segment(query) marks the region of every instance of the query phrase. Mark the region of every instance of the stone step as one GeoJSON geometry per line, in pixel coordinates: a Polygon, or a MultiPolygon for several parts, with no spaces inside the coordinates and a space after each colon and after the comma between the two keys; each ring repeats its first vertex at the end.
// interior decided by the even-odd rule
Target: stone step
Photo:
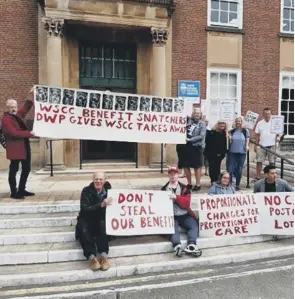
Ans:
{"type": "Polygon", "coordinates": [[[85,170],[89,169],[93,170],[97,169],[95,170],[121,169],[119,170],[123,171],[126,169],[130,169],[135,168],[136,170],[136,163],[134,162],[102,162],[88,161],[84,161],[82,165],[82,169],[85,170]]]}
{"type": "MultiPolygon", "coordinates": [[[[123,169],[124,170],[114,167],[115,168],[98,169],[104,171],[106,175],[111,174],[121,173],[122,175],[122,171],[124,174],[139,173],[155,173],[155,172],[159,173],[161,172],[161,168],[160,167],[154,168],[138,168],[134,167],[127,168],[127,167],[123,169]]],[[[93,174],[93,172],[99,170],[95,167],[96,168],[85,168],[80,170],[79,168],[70,168],[70,167],[63,170],[54,170],[54,175],[66,175],[87,174],[93,174]]],[[[48,176],[49,173],[50,175],[50,169],[47,169],[43,168],[34,172],[38,175],[44,175],[48,176]]],[[[164,167],[164,172],[167,173],[167,167],[164,167]]]]}
{"type": "Polygon", "coordinates": [[[70,213],[52,213],[54,214],[46,213],[31,214],[9,215],[0,215],[0,229],[4,229],[27,228],[49,227],[66,226],[72,226],[76,225],[77,212],[72,212],[70,213]]]}
{"type": "Polygon", "coordinates": [[[272,242],[232,246],[223,248],[204,249],[202,257],[197,258],[189,256],[178,258],[171,253],[159,254],[152,254],[148,256],[138,256],[110,258],[111,268],[105,272],[100,271],[94,272],[88,269],[88,261],[81,261],[54,263],[27,265],[16,265],[0,266],[0,284],[2,288],[9,287],[17,287],[18,289],[22,286],[70,283],[79,281],[84,282],[97,280],[98,281],[108,278],[148,274],[171,271],[177,271],[183,269],[188,269],[199,268],[203,266],[227,264],[258,260],[266,258],[273,258],[293,255],[294,251],[293,239],[288,239],[272,242]]]}

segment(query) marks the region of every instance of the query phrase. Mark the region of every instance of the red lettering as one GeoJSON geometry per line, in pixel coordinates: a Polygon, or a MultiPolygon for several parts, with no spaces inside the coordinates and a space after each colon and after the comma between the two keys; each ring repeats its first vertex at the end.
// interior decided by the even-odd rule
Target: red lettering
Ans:
{"type": "Polygon", "coordinates": [[[47,124],[48,122],[55,123],[56,122],[57,114],[53,115],[55,116],[50,116],[45,114],[42,116],[44,116],[44,120],[47,124]]]}
{"type": "Polygon", "coordinates": [[[120,193],[118,199],[118,203],[120,204],[124,202],[125,201],[125,197],[124,194],[120,193]]]}
{"type": "Polygon", "coordinates": [[[111,127],[111,128],[115,125],[116,121],[111,121],[105,120],[106,125],[107,127],[111,127]]]}
{"type": "Polygon", "coordinates": [[[265,205],[271,205],[276,204],[274,205],[279,205],[281,204],[281,200],[279,196],[275,195],[276,196],[268,196],[270,197],[266,196],[264,197],[265,205]]]}
{"type": "Polygon", "coordinates": [[[40,109],[41,111],[50,112],[52,108],[52,105],[46,105],[40,104],[40,109]]]}
{"type": "Polygon", "coordinates": [[[111,222],[112,228],[114,230],[118,230],[119,226],[119,221],[115,218],[113,218],[111,222]]]}
{"type": "Polygon", "coordinates": [[[148,206],[148,213],[149,215],[153,215],[156,214],[152,211],[152,207],[150,206],[148,206]]]}
{"type": "Polygon", "coordinates": [[[145,228],[146,226],[146,219],[143,217],[142,216],[140,221],[141,225],[141,228],[145,228]]]}
{"type": "Polygon", "coordinates": [[[285,197],[285,203],[289,205],[292,205],[293,204],[292,201],[288,201],[288,200],[290,197],[291,196],[287,195],[285,197]]]}

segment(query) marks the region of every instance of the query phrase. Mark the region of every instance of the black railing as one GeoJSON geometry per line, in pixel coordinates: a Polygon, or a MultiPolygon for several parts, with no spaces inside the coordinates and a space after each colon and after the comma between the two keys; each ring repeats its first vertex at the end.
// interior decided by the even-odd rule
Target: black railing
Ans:
{"type": "MultiPolygon", "coordinates": [[[[276,152],[269,149],[261,145],[253,139],[250,139],[250,142],[255,145],[261,148],[267,152],[272,154],[277,158],[279,158],[281,162],[280,165],[280,177],[283,178],[284,176],[284,162],[286,162],[289,164],[294,166],[294,161],[291,160],[281,155],[276,152]]],[[[249,150],[247,153],[247,184],[246,188],[250,188],[250,159],[249,150]]]]}
{"type": "Polygon", "coordinates": [[[50,161],[50,175],[52,178],[54,174],[53,171],[54,171],[53,166],[53,141],[62,141],[65,139],[50,139],[46,141],[46,149],[49,149],[50,161]]]}

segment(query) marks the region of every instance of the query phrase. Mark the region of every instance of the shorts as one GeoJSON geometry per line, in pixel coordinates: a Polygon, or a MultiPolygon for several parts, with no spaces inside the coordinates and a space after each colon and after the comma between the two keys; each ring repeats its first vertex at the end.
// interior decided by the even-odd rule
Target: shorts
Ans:
{"type": "Polygon", "coordinates": [[[201,146],[194,146],[190,144],[187,144],[186,147],[185,154],[183,157],[183,159],[182,164],[183,168],[192,168],[196,169],[204,167],[203,166],[203,147],[201,146]]]}
{"type": "MultiPolygon", "coordinates": [[[[257,147],[257,153],[256,155],[257,163],[261,163],[265,162],[266,159],[266,157],[269,162],[269,163],[274,164],[276,156],[271,153],[268,152],[258,146],[257,147]]],[[[273,146],[269,148],[269,149],[275,152],[277,147],[273,146]]]]}

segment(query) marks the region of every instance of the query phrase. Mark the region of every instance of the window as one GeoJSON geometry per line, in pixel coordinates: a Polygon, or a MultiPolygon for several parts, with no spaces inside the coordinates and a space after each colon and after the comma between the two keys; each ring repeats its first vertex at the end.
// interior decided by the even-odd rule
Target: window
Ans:
{"type": "Polygon", "coordinates": [[[294,33],[294,0],[281,0],[281,32],[288,33],[294,33]]]}
{"type": "Polygon", "coordinates": [[[290,72],[281,72],[280,92],[279,111],[282,116],[284,116],[285,125],[284,128],[284,134],[289,137],[294,137],[294,74],[290,72]]]}
{"type": "Polygon", "coordinates": [[[234,27],[242,29],[243,20],[243,0],[208,0],[208,26],[213,25],[230,27],[234,27]]]}
{"type": "Polygon", "coordinates": [[[232,69],[208,69],[207,76],[207,99],[210,100],[210,115],[209,117],[210,125],[214,125],[218,119],[225,119],[229,121],[241,113],[241,71],[232,69]]]}

